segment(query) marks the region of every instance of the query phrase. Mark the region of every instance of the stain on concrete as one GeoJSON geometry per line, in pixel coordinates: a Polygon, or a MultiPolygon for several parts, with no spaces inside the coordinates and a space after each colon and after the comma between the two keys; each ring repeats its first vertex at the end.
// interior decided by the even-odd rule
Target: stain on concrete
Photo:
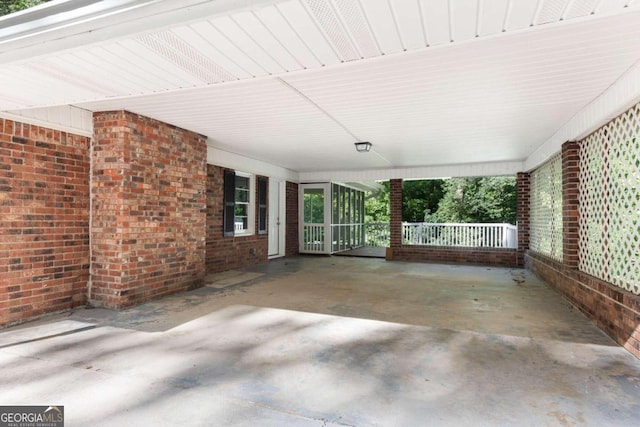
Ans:
{"type": "Polygon", "coordinates": [[[96,325],[91,329],[0,349],[0,402],[60,401],[73,410],[75,425],[172,424],[319,425],[637,425],[640,397],[640,362],[613,342],[544,283],[522,270],[417,264],[342,257],[298,257],[228,273],[227,278],[246,278],[220,288],[206,287],[118,312],[99,309],[77,311],[48,319],[53,322],[66,319],[96,325]],[[514,280],[514,274],[525,279],[521,287],[514,280]],[[175,419],[176,408],[185,418],[175,419]]]}
{"type": "Polygon", "coordinates": [[[209,275],[205,278],[206,286],[211,288],[220,289],[241,284],[245,284],[258,278],[264,276],[264,273],[246,272],[235,270],[209,275]]]}

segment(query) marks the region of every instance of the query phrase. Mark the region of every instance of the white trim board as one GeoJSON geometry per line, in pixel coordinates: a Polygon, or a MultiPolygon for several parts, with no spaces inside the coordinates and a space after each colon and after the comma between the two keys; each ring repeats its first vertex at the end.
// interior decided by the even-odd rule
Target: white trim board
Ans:
{"type": "Polygon", "coordinates": [[[14,121],[61,131],[88,137],[93,137],[93,115],[90,111],[76,107],[70,106],[60,106],[58,107],[52,107],[6,112],[0,112],[0,117],[14,121]]]}
{"type": "Polygon", "coordinates": [[[409,168],[400,168],[352,171],[300,172],[299,177],[301,182],[350,182],[373,181],[393,179],[432,179],[452,177],[469,177],[492,176],[514,175],[523,170],[523,162],[498,162],[494,163],[487,163],[452,165],[432,166],[409,168]]]}
{"type": "Polygon", "coordinates": [[[275,178],[279,178],[290,181],[299,182],[299,176],[298,172],[294,171],[259,160],[247,157],[216,148],[208,145],[207,150],[207,163],[214,165],[254,174],[275,178]]]}

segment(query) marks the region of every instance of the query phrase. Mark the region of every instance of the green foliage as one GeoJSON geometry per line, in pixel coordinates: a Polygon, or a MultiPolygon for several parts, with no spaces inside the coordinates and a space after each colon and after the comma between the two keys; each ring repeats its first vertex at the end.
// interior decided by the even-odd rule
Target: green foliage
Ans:
{"type": "Polygon", "coordinates": [[[5,15],[16,12],[17,12],[46,2],[50,0],[0,0],[0,16],[5,15]]]}
{"type": "Polygon", "coordinates": [[[516,182],[515,177],[486,177],[484,178],[454,178],[446,181],[444,188],[445,192],[444,196],[440,202],[436,215],[439,222],[488,223],[510,223],[515,224],[516,218],[516,182]]]}
{"type": "Polygon", "coordinates": [[[421,222],[426,221],[425,217],[430,217],[432,212],[437,210],[439,202],[442,198],[444,194],[443,189],[444,180],[418,180],[414,181],[407,181],[403,182],[403,221],[410,222],[421,222]]]}
{"type": "Polygon", "coordinates": [[[390,214],[389,210],[390,204],[390,185],[388,181],[382,183],[384,189],[376,195],[368,193],[365,202],[365,223],[386,223],[390,221],[390,214]]]}
{"type": "Polygon", "coordinates": [[[324,191],[321,189],[306,189],[304,193],[304,222],[309,223],[324,223],[324,191]]]}
{"type": "MultiPolygon", "coordinates": [[[[487,223],[516,223],[516,182],[515,177],[486,177],[484,178],[456,178],[444,180],[433,180],[405,181],[403,185],[403,221],[410,222],[425,222],[442,223],[446,222],[487,223]]],[[[390,218],[389,210],[390,200],[389,182],[385,182],[383,191],[374,197],[369,196],[365,201],[366,222],[389,222],[390,218]]]]}

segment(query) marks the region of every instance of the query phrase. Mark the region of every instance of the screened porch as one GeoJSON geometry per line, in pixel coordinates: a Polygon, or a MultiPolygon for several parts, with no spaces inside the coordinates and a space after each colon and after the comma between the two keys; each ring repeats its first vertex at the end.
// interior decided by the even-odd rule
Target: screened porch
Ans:
{"type": "Polygon", "coordinates": [[[299,196],[301,217],[300,224],[300,253],[331,254],[364,246],[365,242],[364,208],[365,192],[341,183],[315,183],[313,184],[300,184],[299,196]]]}

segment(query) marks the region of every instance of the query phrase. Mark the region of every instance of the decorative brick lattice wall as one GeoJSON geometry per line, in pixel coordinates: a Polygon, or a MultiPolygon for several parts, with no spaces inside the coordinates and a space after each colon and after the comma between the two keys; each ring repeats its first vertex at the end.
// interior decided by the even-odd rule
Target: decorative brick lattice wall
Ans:
{"type": "Polygon", "coordinates": [[[61,311],[86,303],[86,287],[89,275],[89,138],[21,123],[0,119],[0,325],[16,323],[47,313],[61,311]]]}
{"type": "Polygon", "coordinates": [[[580,142],[580,214],[579,269],[591,275],[636,294],[640,294],[640,103],[580,142]]]}
{"type": "MultiPolygon", "coordinates": [[[[258,226],[258,220],[257,203],[255,207],[255,234],[247,236],[223,236],[224,181],[224,168],[212,165],[207,165],[207,185],[206,264],[207,273],[219,272],[268,261],[268,234],[257,234],[258,226]]],[[[255,201],[257,199],[257,188],[253,188],[256,193],[255,201]]]]}
{"type": "Polygon", "coordinates": [[[151,119],[123,111],[98,113],[94,115],[92,238],[92,271],[91,302],[97,305],[113,308],[127,307],[150,299],[200,286],[205,274],[206,190],[206,139],[200,135],[151,119]]]}
{"type": "Polygon", "coordinates": [[[636,291],[638,283],[640,224],[640,197],[639,190],[640,160],[638,142],[640,105],[637,105],[580,142],[566,142],[562,147],[563,258],[560,262],[530,250],[526,256],[527,267],[561,293],[575,306],[620,345],[636,356],[640,358],[640,297],[636,291]]]}
{"type": "Polygon", "coordinates": [[[531,250],[559,261],[563,259],[563,225],[562,216],[563,212],[562,185],[562,158],[560,152],[543,165],[531,173],[530,206],[530,250],[531,250]]]}

